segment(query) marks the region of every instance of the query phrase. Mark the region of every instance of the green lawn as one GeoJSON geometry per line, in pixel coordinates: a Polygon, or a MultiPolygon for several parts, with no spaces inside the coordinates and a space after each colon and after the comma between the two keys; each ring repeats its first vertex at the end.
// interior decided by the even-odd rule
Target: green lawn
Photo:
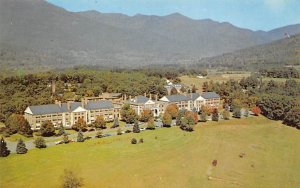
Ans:
{"type": "Polygon", "coordinates": [[[298,187],[300,183],[300,132],[296,129],[284,126],[279,122],[268,120],[262,117],[253,117],[246,119],[215,122],[209,122],[196,127],[194,132],[190,133],[181,131],[178,127],[161,129],[153,131],[146,131],[139,134],[128,134],[100,139],[89,140],[84,143],[73,143],[66,145],[60,145],[43,149],[31,149],[27,155],[12,154],[6,158],[0,158],[0,187],[58,187],[60,183],[60,178],[63,173],[64,169],[71,169],[80,175],[84,180],[85,187],[220,187],[298,187]],[[145,142],[141,144],[133,145],[129,142],[133,136],[138,139],[143,138],[145,142]],[[211,163],[214,159],[218,160],[217,166],[213,167],[211,163]],[[242,153],[246,155],[242,158],[238,157],[242,153]]]}

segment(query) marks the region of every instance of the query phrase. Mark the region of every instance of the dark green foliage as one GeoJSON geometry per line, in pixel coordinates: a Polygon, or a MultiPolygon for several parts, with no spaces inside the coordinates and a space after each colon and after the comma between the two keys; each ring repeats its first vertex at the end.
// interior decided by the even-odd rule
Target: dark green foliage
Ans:
{"type": "Polygon", "coordinates": [[[84,142],[85,141],[84,138],[82,131],[80,130],[78,133],[77,138],[77,142],[84,142]]]}
{"type": "Polygon", "coordinates": [[[287,67],[283,68],[282,67],[278,68],[266,69],[261,69],[259,72],[262,76],[274,78],[299,78],[300,76],[299,72],[294,68],[293,67],[289,68],[287,67]]]}
{"type": "Polygon", "coordinates": [[[63,141],[66,145],[67,144],[70,142],[67,134],[64,134],[63,137],[63,141]]]}
{"type": "Polygon", "coordinates": [[[41,135],[45,137],[49,137],[55,135],[55,128],[52,122],[48,120],[44,122],[43,122],[41,126],[40,131],[41,135]]]}
{"type": "Polygon", "coordinates": [[[293,108],[287,113],[287,114],[283,121],[284,123],[285,124],[292,127],[297,127],[295,128],[300,129],[300,106],[298,106],[293,108]]]}
{"type": "Polygon", "coordinates": [[[121,116],[126,123],[130,123],[130,124],[135,122],[138,118],[138,117],[134,110],[130,108],[130,105],[128,104],[127,104],[123,105],[123,106],[120,113],[121,113],[121,116]]]}
{"type": "Polygon", "coordinates": [[[118,118],[115,118],[114,121],[113,126],[110,128],[114,128],[119,127],[119,122],[118,118]]]}
{"type": "Polygon", "coordinates": [[[202,113],[201,112],[199,121],[202,122],[206,122],[207,120],[207,114],[206,113],[202,113]]]}
{"type": "Polygon", "coordinates": [[[241,109],[239,108],[235,108],[233,112],[233,117],[236,118],[241,118],[241,109]]]}
{"type": "Polygon", "coordinates": [[[16,153],[19,154],[26,154],[28,150],[27,149],[25,144],[22,139],[19,139],[16,147],[16,153]]]}
{"type": "Polygon", "coordinates": [[[57,135],[57,136],[61,136],[65,134],[65,130],[62,124],[59,126],[59,129],[57,135]]]}
{"type": "Polygon", "coordinates": [[[46,148],[47,146],[45,141],[43,137],[38,137],[34,142],[36,148],[41,148],[39,149],[43,148],[46,148]]]}
{"type": "Polygon", "coordinates": [[[133,131],[131,132],[136,133],[140,133],[140,129],[139,126],[138,121],[135,121],[133,127],[133,131]]]}
{"type": "Polygon", "coordinates": [[[288,112],[292,109],[295,104],[295,100],[292,97],[275,94],[266,94],[261,97],[258,102],[258,106],[260,107],[262,114],[269,118],[269,119],[278,120],[283,120],[288,112]]]}
{"type": "Polygon", "coordinates": [[[257,88],[259,84],[259,80],[258,80],[257,76],[253,75],[251,76],[246,78],[242,78],[240,82],[240,85],[245,89],[253,88],[257,88]]]}
{"type": "Polygon", "coordinates": [[[142,137],[139,141],[139,143],[144,143],[144,139],[142,137]]]}
{"type": "Polygon", "coordinates": [[[188,124],[188,120],[186,118],[182,118],[181,121],[180,129],[181,129],[188,132],[192,132],[193,130],[192,126],[188,124]]]}
{"type": "Polygon", "coordinates": [[[103,137],[103,133],[102,130],[98,130],[95,137],[98,138],[102,138],[103,137]]]}
{"type": "Polygon", "coordinates": [[[74,172],[69,170],[65,170],[64,173],[63,177],[62,178],[62,186],[60,187],[67,188],[78,188],[83,186],[83,179],[78,177],[74,172]]]}
{"type": "Polygon", "coordinates": [[[137,144],[137,140],[134,138],[131,139],[131,144],[137,144]]]}
{"type": "Polygon", "coordinates": [[[214,109],[212,113],[212,121],[219,121],[219,114],[218,109],[214,109]]]}
{"type": "Polygon", "coordinates": [[[6,157],[10,154],[10,150],[7,149],[9,148],[7,148],[5,140],[4,141],[3,137],[1,137],[0,144],[0,157],[6,157]]]}
{"type": "Polygon", "coordinates": [[[172,116],[168,113],[164,113],[162,121],[163,125],[163,127],[171,127],[172,120],[172,116]]]}

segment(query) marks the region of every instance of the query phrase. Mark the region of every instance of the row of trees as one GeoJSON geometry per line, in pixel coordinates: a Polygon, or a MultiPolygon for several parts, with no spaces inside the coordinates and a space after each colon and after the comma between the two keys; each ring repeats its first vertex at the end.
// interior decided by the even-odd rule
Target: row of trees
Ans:
{"type": "MultiPolygon", "coordinates": [[[[227,108],[231,111],[238,113],[242,108],[249,110],[255,108],[256,106],[260,109],[262,114],[270,119],[275,120],[282,120],[286,125],[295,127],[300,128],[299,120],[297,120],[299,116],[300,96],[300,83],[292,79],[288,79],[284,82],[276,82],[272,80],[267,82],[263,82],[259,76],[255,75],[251,76],[240,81],[230,80],[226,82],[220,83],[216,83],[212,81],[208,83],[203,83],[203,88],[207,91],[216,91],[221,97],[225,101],[224,106],[225,110],[227,108]]],[[[254,111],[258,109],[256,108],[254,111]]]]}
{"type": "Polygon", "coordinates": [[[290,67],[289,69],[288,67],[284,68],[280,67],[281,68],[262,69],[260,69],[259,72],[262,76],[274,78],[300,78],[300,74],[297,70],[297,69],[290,67]]]}

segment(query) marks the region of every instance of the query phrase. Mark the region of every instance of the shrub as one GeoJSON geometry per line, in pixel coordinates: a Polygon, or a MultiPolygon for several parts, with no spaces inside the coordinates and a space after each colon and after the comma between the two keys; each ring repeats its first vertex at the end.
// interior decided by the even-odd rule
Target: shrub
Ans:
{"type": "Polygon", "coordinates": [[[289,126],[296,127],[294,128],[300,129],[300,108],[299,106],[295,106],[297,107],[292,108],[287,114],[283,122],[285,124],[289,126]]]}
{"type": "Polygon", "coordinates": [[[137,114],[135,112],[130,106],[129,104],[127,104],[123,105],[123,106],[120,113],[121,113],[121,116],[125,122],[130,124],[135,122],[138,118],[137,114]]]}
{"type": "Polygon", "coordinates": [[[44,122],[43,122],[41,126],[40,131],[41,135],[47,137],[55,135],[55,128],[52,122],[48,120],[44,122]]]}
{"type": "Polygon", "coordinates": [[[119,128],[117,131],[117,135],[122,135],[122,130],[119,128]]]}
{"type": "Polygon", "coordinates": [[[6,157],[10,154],[10,150],[7,149],[9,148],[7,148],[5,140],[4,141],[3,136],[0,141],[0,157],[6,157]]]}
{"type": "Polygon", "coordinates": [[[118,118],[115,118],[114,121],[113,126],[110,128],[114,128],[119,127],[119,122],[118,118]]]}
{"type": "Polygon", "coordinates": [[[134,138],[131,139],[131,144],[137,144],[137,140],[134,138]]]}
{"type": "Polygon", "coordinates": [[[63,137],[63,141],[66,145],[67,144],[69,143],[69,139],[67,134],[64,134],[63,137]]]}
{"type": "Polygon", "coordinates": [[[131,132],[136,133],[140,133],[140,129],[139,126],[138,121],[135,121],[133,128],[133,131],[131,132]]]}
{"type": "Polygon", "coordinates": [[[198,121],[202,122],[206,122],[207,120],[207,114],[204,112],[203,111],[200,115],[200,120],[198,121]]]}
{"type": "Polygon", "coordinates": [[[241,109],[239,108],[235,108],[233,111],[233,117],[236,118],[241,118],[241,109]]]}
{"type": "Polygon", "coordinates": [[[151,130],[155,130],[155,123],[153,118],[151,118],[147,123],[147,128],[145,129],[151,130]]]}
{"type": "Polygon", "coordinates": [[[125,133],[131,133],[133,131],[129,130],[126,130],[125,133]]]}
{"type": "Polygon", "coordinates": [[[82,131],[80,130],[78,133],[77,138],[77,142],[84,142],[85,141],[84,138],[82,131]]]}
{"type": "Polygon", "coordinates": [[[25,144],[22,139],[19,139],[16,147],[16,153],[19,154],[26,154],[28,150],[27,149],[25,144]]]}
{"type": "Polygon", "coordinates": [[[144,141],[142,137],[139,141],[139,143],[144,143],[144,141]]]}
{"type": "Polygon", "coordinates": [[[188,132],[192,132],[193,130],[192,126],[187,123],[188,121],[184,118],[182,118],[182,122],[180,126],[180,130],[181,129],[188,132]]]}
{"type": "Polygon", "coordinates": [[[83,179],[78,177],[74,172],[69,170],[65,170],[64,173],[63,177],[62,178],[62,187],[65,188],[78,188],[83,186],[83,179]]]}
{"type": "Polygon", "coordinates": [[[215,108],[212,113],[212,121],[219,121],[219,114],[218,109],[215,108]]]}
{"type": "Polygon", "coordinates": [[[229,120],[230,116],[230,114],[229,110],[225,110],[222,112],[222,116],[224,120],[229,120]]]}
{"type": "Polygon", "coordinates": [[[252,108],[252,112],[253,112],[255,116],[257,116],[261,113],[261,109],[257,106],[256,106],[252,108]]]}
{"type": "Polygon", "coordinates": [[[83,120],[85,119],[79,118],[76,123],[72,126],[72,129],[77,131],[81,130],[82,131],[86,131],[87,129],[87,125],[85,121],[83,120]]]}
{"type": "Polygon", "coordinates": [[[39,149],[43,148],[46,148],[47,146],[45,141],[43,137],[38,137],[34,142],[36,148],[41,148],[39,149]]]}
{"type": "Polygon", "coordinates": [[[59,129],[57,135],[57,136],[61,136],[65,134],[65,130],[62,124],[59,126],[59,129]]]}
{"type": "Polygon", "coordinates": [[[100,130],[98,130],[95,137],[98,138],[102,138],[103,136],[103,132],[100,130]]]}

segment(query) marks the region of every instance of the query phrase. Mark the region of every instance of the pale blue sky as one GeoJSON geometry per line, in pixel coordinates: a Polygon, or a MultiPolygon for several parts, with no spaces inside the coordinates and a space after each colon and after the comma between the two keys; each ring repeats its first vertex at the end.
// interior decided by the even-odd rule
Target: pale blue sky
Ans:
{"type": "Polygon", "coordinates": [[[300,23],[300,0],[46,0],[49,2],[74,12],[89,10],[95,10],[106,13],[123,13],[131,16],[139,13],[147,15],[165,15],[177,12],[192,18],[195,19],[202,19],[209,18],[221,22],[229,22],[239,27],[252,29],[253,30],[269,30],[286,25],[300,23]]]}

